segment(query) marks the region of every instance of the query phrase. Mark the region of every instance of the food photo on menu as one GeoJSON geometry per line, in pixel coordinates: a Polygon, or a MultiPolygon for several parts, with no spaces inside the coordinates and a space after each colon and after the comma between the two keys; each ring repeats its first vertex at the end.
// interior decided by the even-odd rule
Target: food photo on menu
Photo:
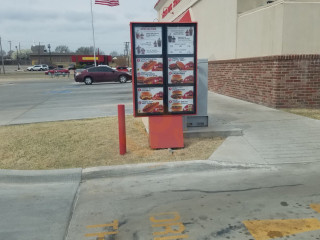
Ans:
{"type": "Polygon", "coordinates": [[[169,58],[168,61],[168,82],[172,84],[193,84],[194,82],[194,75],[193,77],[194,71],[194,65],[193,60],[195,60],[191,57],[192,58],[185,57],[187,58],[169,58]]]}
{"type": "Polygon", "coordinates": [[[144,85],[159,84],[163,84],[163,77],[159,76],[142,76],[138,74],[137,79],[137,84],[140,85],[144,85]]]}
{"type": "Polygon", "coordinates": [[[136,59],[137,79],[137,83],[138,85],[159,84],[163,84],[163,62],[162,58],[138,58],[136,59]]]}
{"type": "Polygon", "coordinates": [[[169,80],[168,78],[169,84],[192,84],[194,83],[194,79],[193,72],[192,73],[182,72],[181,71],[176,73],[169,72],[169,80]]]}
{"type": "Polygon", "coordinates": [[[158,55],[162,54],[162,28],[160,27],[135,27],[135,35],[134,33],[135,39],[135,51],[137,55],[158,55]]]}
{"type": "Polygon", "coordinates": [[[173,71],[178,70],[194,70],[194,58],[190,57],[190,58],[185,57],[187,58],[169,58],[168,61],[169,66],[169,70],[173,71]]]}
{"type": "Polygon", "coordinates": [[[168,89],[168,93],[169,97],[168,98],[169,108],[169,112],[191,112],[193,111],[193,107],[194,91],[193,87],[169,87],[168,89]]]}
{"type": "Polygon", "coordinates": [[[138,97],[138,113],[162,113],[163,111],[163,89],[161,88],[139,88],[137,89],[138,97]]]}
{"type": "Polygon", "coordinates": [[[170,99],[169,104],[169,112],[193,112],[194,110],[193,103],[189,103],[188,101],[171,101],[170,99]]]}

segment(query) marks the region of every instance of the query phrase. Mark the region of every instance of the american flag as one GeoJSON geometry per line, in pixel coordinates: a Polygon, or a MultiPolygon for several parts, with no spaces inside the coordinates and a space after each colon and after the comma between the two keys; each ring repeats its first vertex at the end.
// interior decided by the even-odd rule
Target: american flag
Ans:
{"type": "Polygon", "coordinates": [[[119,4],[119,0],[95,0],[95,4],[97,4],[110,6],[114,7],[112,6],[118,6],[119,4]]]}

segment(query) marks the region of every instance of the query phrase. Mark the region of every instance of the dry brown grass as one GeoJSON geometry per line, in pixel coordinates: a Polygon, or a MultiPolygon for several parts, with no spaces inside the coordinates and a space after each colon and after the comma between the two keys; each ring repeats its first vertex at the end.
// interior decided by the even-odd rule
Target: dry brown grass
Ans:
{"type": "Polygon", "coordinates": [[[171,154],[167,149],[157,150],[150,150],[148,143],[148,136],[140,119],[135,119],[131,116],[126,116],[127,140],[127,154],[123,156],[119,155],[117,122],[117,118],[113,117],[82,120],[31,124],[0,127],[0,135],[2,140],[0,142],[0,169],[56,169],[114,165],[153,162],[159,162],[189,160],[207,159],[222,142],[225,140],[221,138],[201,139],[193,138],[185,139],[185,148],[175,150],[171,154]]]}
{"type": "Polygon", "coordinates": [[[287,112],[289,112],[295,114],[300,115],[311,118],[320,120],[320,109],[281,109],[287,112]]]}

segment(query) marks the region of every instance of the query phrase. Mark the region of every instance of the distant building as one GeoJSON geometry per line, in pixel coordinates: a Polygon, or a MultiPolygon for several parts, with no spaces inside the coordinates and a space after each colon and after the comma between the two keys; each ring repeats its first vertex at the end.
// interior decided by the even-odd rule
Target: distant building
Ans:
{"type": "MultiPolygon", "coordinates": [[[[92,55],[76,55],[72,53],[52,53],[44,52],[40,54],[34,53],[30,54],[30,58],[32,62],[33,65],[38,64],[58,65],[62,65],[66,67],[71,63],[76,64],[90,65],[94,64],[94,56],[92,55]]],[[[109,55],[96,55],[96,63],[99,64],[107,64],[112,61],[112,57],[109,55]]]]}

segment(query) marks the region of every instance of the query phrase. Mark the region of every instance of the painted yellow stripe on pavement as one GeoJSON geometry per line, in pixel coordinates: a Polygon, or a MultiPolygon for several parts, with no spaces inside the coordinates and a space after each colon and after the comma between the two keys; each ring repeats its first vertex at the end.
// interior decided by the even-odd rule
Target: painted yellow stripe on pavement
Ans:
{"type": "Polygon", "coordinates": [[[86,226],[86,228],[98,228],[109,227],[113,227],[113,229],[117,230],[118,228],[118,224],[119,224],[118,220],[115,220],[111,223],[106,224],[90,225],[86,226]]]}
{"type": "Polygon", "coordinates": [[[113,231],[115,232],[105,232],[93,233],[85,234],[85,237],[96,237],[94,236],[99,237],[104,237],[108,235],[113,235],[118,234],[118,231],[113,231]]]}
{"type": "Polygon", "coordinates": [[[295,234],[316,230],[320,230],[320,220],[313,218],[308,219],[299,219],[277,220],[253,220],[243,221],[243,223],[247,228],[253,237],[257,240],[267,240],[275,238],[279,238],[295,234]]]}
{"type": "Polygon", "coordinates": [[[310,206],[311,208],[319,213],[320,213],[320,204],[310,204],[310,206]]]}

